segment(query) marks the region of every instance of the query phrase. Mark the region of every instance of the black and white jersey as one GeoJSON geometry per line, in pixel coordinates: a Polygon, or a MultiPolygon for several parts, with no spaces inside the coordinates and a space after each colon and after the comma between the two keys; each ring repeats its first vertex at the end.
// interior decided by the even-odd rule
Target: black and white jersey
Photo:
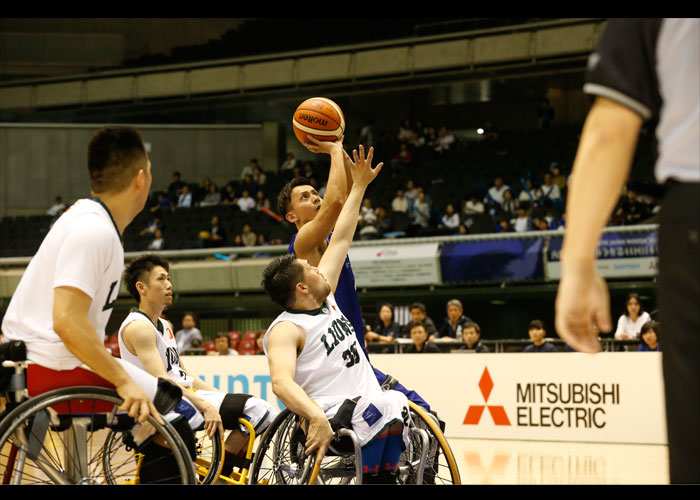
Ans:
{"type": "Polygon", "coordinates": [[[629,108],[646,120],[657,117],[659,121],[656,131],[659,147],[659,155],[655,172],[657,180],[661,182],[672,179],[684,182],[700,182],[700,18],[683,19],[613,19],[608,21],[602,33],[596,49],[589,58],[588,70],[584,92],[610,99],[629,108]]]}

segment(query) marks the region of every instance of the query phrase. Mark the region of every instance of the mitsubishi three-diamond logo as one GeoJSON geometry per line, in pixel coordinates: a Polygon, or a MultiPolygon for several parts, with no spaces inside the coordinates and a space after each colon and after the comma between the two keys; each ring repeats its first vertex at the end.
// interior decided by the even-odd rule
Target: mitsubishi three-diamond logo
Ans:
{"type": "MultiPolygon", "coordinates": [[[[503,406],[485,405],[470,405],[468,409],[467,413],[463,422],[464,425],[475,425],[479,424],[485,407],[487,407],[495,425],[507,426],[511,425],[503,406]]],[[[487,403],[494,384],[486,366],[478,385],[484,398],[484,402],[487,403]]]]}

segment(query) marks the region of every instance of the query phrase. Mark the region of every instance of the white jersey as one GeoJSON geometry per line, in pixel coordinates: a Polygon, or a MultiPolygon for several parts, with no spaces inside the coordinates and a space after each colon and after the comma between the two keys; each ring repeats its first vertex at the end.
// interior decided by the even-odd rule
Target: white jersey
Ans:
{"type": "Polygon", "coordinates": [[[96,198],[78,200],[56,221],[26,269],[11,300],[2,323],[2,331],[6,340],[21,340],[27,344],[27,355],[29,360],[52,369],[65,370],[80,366],[81,362],[68,351],[53,326],[54,289],[58,287],[73,287],[87,294],[92,300],[88,315],[101,343],[104,339],[106,326],[119,291],[124,262],[124,254],[119,232],[106,206],[96,198]]]}
{"type": "Polygon", "coordinates": [[[153,330],[153,334],[156,340],[156,346],[166,372],[169,377],[176,382],[184,387],[192,387],[193,383],[193,378],[187,374],[181,367],[179,361],[179,354],[176,341],[171,328],[160,318],[158,318],[158,326],[154,325],[149,317],[143,312],[139,310],[133,310],[125,319],[122,323],[118,332],[118,340],[121,358],[130,363],[140,368],[145,370],[139,358],[130,352],[123,341],[122,334],[127,325],[135,321],[142,321],[147,322],[153,330]]]}
{"type": "Polygon", "coordinates": [[[288,321],[302,328],[306,334],[305,344],[297,358],[294,381],[324,410],[345,399],[351,399],[357,396],[371,396],[381,394],[381,389],[371,366],[359,345],[350,321],[342,314],[331,293],[321,308],[310,311],[299,311],[287,310],[279,315],[269,327],[263,339],[263,346],[267,356],[268,335],[272,328],[280,322],[288,321]]]}

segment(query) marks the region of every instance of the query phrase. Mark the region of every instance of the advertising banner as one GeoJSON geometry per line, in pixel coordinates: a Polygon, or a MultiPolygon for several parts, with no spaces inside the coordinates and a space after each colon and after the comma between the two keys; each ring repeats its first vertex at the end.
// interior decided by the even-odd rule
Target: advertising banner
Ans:
{"type": "MultiPolygon", "coordinates": [[[[627,443],[666,444],[666,433],[661,363],[661,353],[603,353],[592,355],[577,353],[464,353],[446,354],[395,354],[374,355],[372,361],[374,366],[400,380],[403,385],[421,395],[446,423],[446,437],[461,438],[627,443]]],[[[267,400],[276,408],[284,407],[272,392],[267,360],[264,356],[188,356],[183,359],[189,371],[224,391],[245,392],[267,400]]]]}
{"type": "Polygon", "coordinates": [[[356,281],[356,287],[376,287],[395,286],[432,285],[441,284],[438,254],[438,243],[428,243],[426,244],[419,244],[353,247],[349,251],[349,256],[356,281]]]}
{"type": "MultiPolygon", "coordinates": [[[[658,252],[658,240],[657,231],[647,231],[643,232],[611,232],[603,234],[597,248],[596,257],[596,267],[603,278],[619,278],[652,277],[657,274],[658,252]]],[[[547,279],[558,280],[561,276],[561,268],[560,257],[563,238],[550,238],[545,255],[545,269],[547,279]]]]}
{"type": "Polygon", "coordinates": [[[524,238],[522,239],[504,239],[485,241],[474,241],[446,244],[442,245],[440,261],[444,283],[456,282],[513,281],[531,279],[544,279],[544,273],[542,263],[543,238],[524,238]]]}

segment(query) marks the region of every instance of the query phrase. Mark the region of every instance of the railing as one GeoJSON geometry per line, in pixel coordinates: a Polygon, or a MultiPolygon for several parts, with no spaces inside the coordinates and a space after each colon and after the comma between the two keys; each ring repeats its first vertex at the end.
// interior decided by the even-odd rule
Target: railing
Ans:
{"type": "MultiPolygon", "coordinates": [[[[519,339],[501,339],[499,340],[480,340],[481,344],[489,347],[490,351],[494,353],[523,352],[526,347],[532,344],[531,340],[519,339]]],[[[375,354],[388,353],[403,353],[409,346],[413,345],[412,340],[407,338],[399,338],[390,343],[376,342],[368,342],[368,351],[375,354]]],[[[641,342],[640,340],[599,339],[602,351],[607,352],[630,351],[636,351],[641,342]]],[[[438,340],[432,343],[437,346],[444,353],[448,353],[458,351],[463,353],[462,348],[466,346],[464,342],[453,340],[438,340]]],[[[566,343],[558,338],[545,338],[544,341],[554,344],[559,352],[575,352],[565,350],[566,343]]]]}

